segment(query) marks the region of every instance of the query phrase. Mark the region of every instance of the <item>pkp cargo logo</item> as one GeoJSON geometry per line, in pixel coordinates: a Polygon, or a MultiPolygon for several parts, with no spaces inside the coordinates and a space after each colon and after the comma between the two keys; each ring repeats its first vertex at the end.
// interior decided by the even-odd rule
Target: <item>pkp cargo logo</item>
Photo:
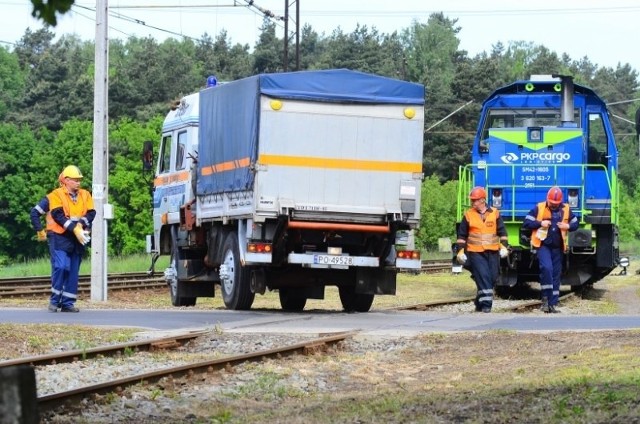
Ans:
{"type": "Polygon", "coordinates": [[[514,162],[518,160],[520,158],[515,154],[510,152],[505,155],[501,156],[500,159],[505,163],[509,164],[514,162]]]}
{"type": "Polygon", "coordinates": [[[501,161],[507,164],[513,163],[519,160],[522,163],[562,163],[570,160],[572,156],[568,153],[556,152],[543,152],[521,153],[519,157],[517,154],[510,152],[500,157],[501,161]]]}

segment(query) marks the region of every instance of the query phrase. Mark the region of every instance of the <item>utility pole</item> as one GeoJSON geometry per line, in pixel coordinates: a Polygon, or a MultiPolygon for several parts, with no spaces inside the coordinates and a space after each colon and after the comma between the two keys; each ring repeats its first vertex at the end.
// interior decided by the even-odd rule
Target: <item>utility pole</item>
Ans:
{"type": "MultiPolygon", "coordinates": [[[[283,70],[288,72],[289,64],[289,56],[288,52],[289,44],[289,27],[290,13],[289,15],[290,0],[285,0],[284,33],[284,46],[283,59],[284,57],[283,70]]],[[[300,48],[299,44],[300,32],[300,10],[299,4],[300,0],[291,0],[291,4],[295,4],[295,35],[296,71],[300,70],[300,48]]]]}
{"type": "Polygon", "coordinates": [[[112,214],[110,205],[107,205],[108,191],[108,50],[108,0],[96,0],[95,70],[94,91],[94,120],[93,143],[93,174],[92,193],[96,214],[92,227],[91,268],[91,301],[107,301],[107,220],[112,214]]]}

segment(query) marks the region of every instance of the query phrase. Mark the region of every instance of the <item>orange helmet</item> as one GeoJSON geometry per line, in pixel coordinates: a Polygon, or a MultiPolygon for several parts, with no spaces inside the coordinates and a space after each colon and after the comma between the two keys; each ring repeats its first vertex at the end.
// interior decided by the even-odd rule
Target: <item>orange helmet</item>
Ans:
{"type": "Polygon", "coordinates": [[[487,196],[484,188],[479,186],[475,186],[471,191],[469,195],[470,200],[486,199],[487,196]]]}
{"type": "Polygon", "coordinates": [[[558,205],[562,203],[563,199],[563,194],[560,188],[556,186],[553,187],[549,189],[547,196],[547,202],[552,205],[558,205]]]}

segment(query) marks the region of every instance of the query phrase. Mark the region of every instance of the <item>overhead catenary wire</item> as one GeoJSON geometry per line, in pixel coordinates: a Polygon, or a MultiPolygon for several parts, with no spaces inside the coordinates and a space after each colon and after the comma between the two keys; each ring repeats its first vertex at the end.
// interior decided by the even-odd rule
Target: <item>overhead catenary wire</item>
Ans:
{"type": "MultiPolygon", "coordinates": [[[[234,4],[220,5],[148,5],[144,6],[140,5],[132,6],[110,6],[109,10],[116,9],[179,9],[201,8],[238,7],[245,7],[252,12],[264,17],[277,21],[284,20],[284,17],[276,14],[255,4],[254,0],[245,0],[242,4],[238,0],[234,0],[234,4]]],[[[140,19],[131,17],[118,12],[109,11],[109,15],[115,18],[156,30],[162,32],[180,37],[186,38],[195,41],[200,41],[202,37],[194,37],[170,30],[149,24],[145,21],[140,19]]],[[[80,5],[76,3],[72,8],[79,8],[94,12],[96,7],[91,7],[80,5]]],[[[128,36],[130,35],[111,26],[109,28],[128,36]]],[[[88,19],[90,18],[79,13],[75,10],[72,11],[88,19]]],[[[281,28],[283,28],[278,22],[274,22],[281,28]]]]}

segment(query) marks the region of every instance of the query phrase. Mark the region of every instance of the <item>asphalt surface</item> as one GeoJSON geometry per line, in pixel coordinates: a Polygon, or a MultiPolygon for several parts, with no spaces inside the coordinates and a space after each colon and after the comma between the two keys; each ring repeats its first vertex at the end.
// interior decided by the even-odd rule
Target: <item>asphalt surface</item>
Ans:
{"type": "Polygon", "coordinates": [[[359,331],[381,335],[412,335],[429,332],[481,331],[492,330],[535,331],[590,331],[640,328],[640,315],[593,316],[561,315],[496,313],[456,314],[404,311],[379,311],[347,314],[342,312],[312,311],[297,313],[286,313],[281,311],[169,310],[83,310],[79,313],[51,313],[44,309],[22,308],[0,308],[0,323],[60,323],[96,326],[123,327],[135,327],[150,331],[161,331],[215,328],[231,332],[254,332],[303,333],[318,334],[342,331],[359,331]]]}

